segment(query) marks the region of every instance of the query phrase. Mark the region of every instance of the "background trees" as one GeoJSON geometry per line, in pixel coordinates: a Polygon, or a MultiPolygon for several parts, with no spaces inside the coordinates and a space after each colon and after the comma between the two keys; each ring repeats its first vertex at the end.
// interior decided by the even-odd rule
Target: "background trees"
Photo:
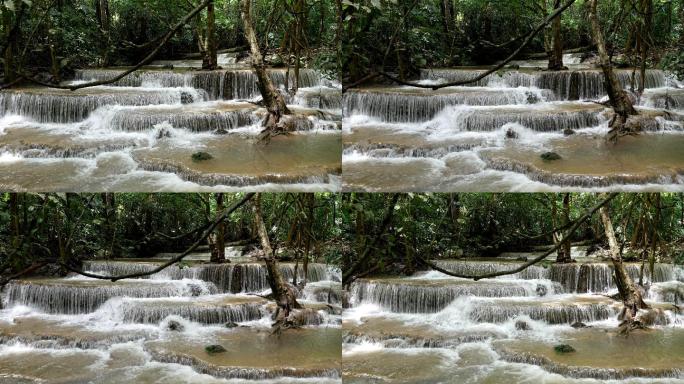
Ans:
{"type": "MultiPolygon", "coordinates": [[[[514,194],[469,193],[463,194],[402,194],[393,206],[393,194],[345,194],[342,212],[343,225],[353,236],[354,251],[344,255],[343,271],[348,279],[369,274],[409,274],[422,267],[419,258],[489,257],[507,251],[539,250],[543,247],[568,241],[610,249],[602,220],[597,211],[565,240],[560,233],[565,231],[589,209],[596,206],[604,197],[594,194],[514,194]],[[388,226],[382,227],[388,208],[394,206],[394,213],[388,226]],[[371,256],[358,262],[367,251],[371,256]],[[350,273],[351,267],[360,264],[350,273]]],[[[682,194],[662,193],[620,194],[608,203],[607,212],[611,220],[623,260],[644,262],[646,274],[656,260],[684,263],[682,248],[684,236],[684,203],[682,194]]],[[[566,248],[560,244],[557,261],[567,262],[566,248]]]]}
{"type": "MultiPolygon", "coordinates": [[[[243,198],[243,194],[161,194],[157,193],[77,194],[26,194],[0,193],[0,276],[6,277],[42,262],[61,262],[78,267],[80,261],[85,259],[119,257],[151,257],[160,252],[181,252],[194,243],[223,210],[243,198]]],[[[341,196],[332,194],[262,194],[261,199],[261,210],[272,248],[279,252],[279,260],[295,260],[305,266],[309,259],[336,264],[340,257],[338,246],[342,233],[334,224],[340,208],[341,196]]],[[[237,244],[255,247],[259,242],[254,225],[254,213],[249,209],[241,208],[215,229],[206,244],[220,244],[217,238],[223,232],[224,245],[237,244]]]]}
{"type": "MultiPolygon", "coordinates": [[[[18,72],[43,73],[47,76],[68,75],[70,68],[115,65],[129,65],[139,62],[155,47],[170,27],[202,2],[197,0],[8,0],[0,3],[0,33],[4,36],[0,46],[4,59],[4,83],[9,83],[18,72]]],[[[331,72],[336,72],[336,31],[338,16],[336,4],[332,1],[292,0],[256,0],[251,5],[255,30],[264,53],[275,65],[294,64],[296,56],[331,72]],[[300,45],[288,43],[292,23],[297,24],[298,40],[306,41],[300,45]]],[[[215,51],[230,49],[240,52],[247,50],[239,8],[240,0],[213,0],[196,19],[177,32],[156,58],[163,59],[194,57],[203,59],[205,69],[216,69],[215,51]]]]}
{"type": "MultiPolygon", "coordinates": [[[[503,59],[519,46],[522,38],[537,23],[564,3],[553,0],[435,0],[427,1],[401,0],[379,0],[370,2],[360,1],[344,1],[343,16],[347,23],[343,48],[343,60],[346,83],[354,82],[376,69],[383,62],[388,70],[409,74],[419,67],[437,67],[461,65],[487,65],[503,59]],[[385,47],[390,47],[390,55],[385,54],[385,47]],[[396,30],[399,38],[391,39],[396,30]]],[[[681,53],[684,25],[684,3],[680,0],[616,0],[597,2],[597,13],[605,39],[608,53],[617,65],[639,67],[643,64],[649,67],[661,66],[681,72],[684,60],[681,53]]],[[[562,41],[562,49],[583,52],[595,48],[588,16],[590,1],[578,0],[557,18],[528,47],[522,56],[530,55],[536,58],[549,57],[549,69],[560,69],[557,56],[558,41],[562,41]]]]}

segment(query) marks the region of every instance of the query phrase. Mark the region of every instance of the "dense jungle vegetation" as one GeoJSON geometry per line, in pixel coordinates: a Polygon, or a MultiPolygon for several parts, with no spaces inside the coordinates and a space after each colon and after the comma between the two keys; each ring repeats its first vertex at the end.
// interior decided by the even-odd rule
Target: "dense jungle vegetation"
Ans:
{"type": "MultiPolygon", "coordinates": [[[[369,274],[410,274],[425,267],[421,259],[495,256],[504,251],[529,251],[560,243],[569,247],[572,242],[590,245],[592,249],[609,248],[601,218],[596,211],[563,240],[564,232],[583,217],[587,211],[606,197],[596,194],[513,194],[468,193],[464,194],[351,194],[344,196],[353,211],[355,243],[356,251],[343,261],[345,276],[349,279],[369,274]]],[[[608,203],[608,208],[620,245],[624,260],[638,261],[653,258],[684,263],[683,243],[684,235],[684,197],[680,194],[619,194],[608,203]]],[[[569,262],[569,251],[560,246],[557,261],[569,262]]]]}
{"type": "MultiPolygon", "coordinates": [[[[478,65],[490,65],[502,60],[515,51],[534,28],[557,9],[567,6],[561,13],[561,17],[550,20],[519,54],[517,58],[553,58],[555,49],[567,52],[584,52],[588,57],[596,53],[596,43],[592,33],[589,15],[592,1],[530,0],[446,0],[426,1],[405,0],[345,1],[344,17],[347,22],[343,47],[346,82],[353,82],[376,70],[394,71],[402,77],[410,77],[418,68],[478,65]]],[[[649,68],[664,68],[674,70],[681,74],[684,69],[684,57],[681,50],[684,45],[684,2],[675,0],[597,0],[597,14],[605,40],[605,44],[614,64],[618,66],[638,66],[645,61],[649,68]]]]}
{"type": "MultiPolygon", "coordinates": [[[[46,82],[55,82],[68,77],[73,68],[135,65],[159,47],[153,58],[168,59],[206,58],[204,68],[216,69],[216,53],[238,53],[245,57],[249,49],[241,13],[241,0],[170,0],[123,1],[119,0],[8,0],[0,3],[2,40],[0,44],[3,60],[4,84],[14,81],[19,77],[35,77],[46,82]],[[170,32],[169,39],[164,38],[170,32]]],[[[277,0],[251,2],[251,17],[259,44],[269,63],[280,66],[291,64],[298,60],[333,74],[337,69],[338,24],[339,4],[330,1],[277,0]]]]}

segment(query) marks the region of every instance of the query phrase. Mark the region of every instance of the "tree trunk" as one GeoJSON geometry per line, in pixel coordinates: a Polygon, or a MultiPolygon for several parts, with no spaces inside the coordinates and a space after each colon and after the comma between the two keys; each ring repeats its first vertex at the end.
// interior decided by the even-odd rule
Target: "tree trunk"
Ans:
{"type": "Polygon", "coordinates": [[[256,231],[259,238],[264,255],[264,259],[268,275],[268,279],[269,285],[272,291],[273,298],[278,306],[273,318],[276,321],[272,324],[275,334],[284,329],[296,326],[290,316],[293,310],[302,308],[296,299],[296,294],[293,287],[287,284],[282,275],[269,240],[261,209],[261,194],[257,193],[254,198],[253,204],[254,222],[256,231]]]}
{"type": "MultiPolygon", "coordinates": [[[[550,70],[563,70],[563,52],[561,32],[561,13],[555,18],[553,19],[552,26],[552,35],[553,45],[551,55],[549,59],[548,68],[550,70]]],[[[554,0],[554,9],[559,9],[562,5],[561,0],[554,0]]]]}
{"type": "Polygon", "coordinates": [[[205,39],[204,56],[202,65],[202,69],[210,70],[214,70],[218,68],[217,49],[217,45],[215,33],[215,16],[214,3],[212,0],[207,6],[207,26],[205,39]]]}
{"type": "Polygon", "coordinates": [[[638,94],[642,95],[645,87],[646,67],[646,62],[648,54],[648,50],[650,42],[649,39],[651,27],[652,0],[641,0],[641,11],[643,18],[639,34],[640,34],[641,48],[640,54],[641,58],[640,67],[640,79],[638,89],[638,94]]]}
{"type": "MultiPolygon", "coordinates": [[[[558,262],[566,263],[568,262],[572,262],[571,251],[571,244],[569,236],[565,237],[561,231],[560,240],[562,243],[562,245],[559,249],[559,258],[558,262]]],[[[568,225],[570,221],[569,214],[570,216],[570,194],[566,192],[563,196],[563,208],[562,217],[564,226],[568,225]]]]}
{"type": "Polygon", "coordinates": [[[4,61],[3,65],[4,75],[4,83],[10,83],[16,79],[15,72],[14,54],[17,48],[16,39],[16,33],[13,37],[12,30],[13,20],[12,13],[9,9],[3,6],[2,9],[2,23],[4,27],[4,37],[6,46],[4,48],[4,61]]]}
{"type": "Polygon", "coordinates": [[[611,129],[608,135],[608,140],[615,141],[620,136],[627,134],[634,130],[626,127],[626,123],[629,116],[638,114],[626,92],[622,88],[618,79],[614,72],[606,47],[597,14],[597,4],[598,0],[590,0],[589,16],[592,32],[599,56],[602,70],[604,74],[605,87],[615,114],[610,124],[611,129]]]}
{"type": "MultiPolygon", "coordinates": [[[[211,262],[225,262],[225,222],[222,221],[217,225],[216,230],[212,235],[213,237],[211,246],[211,262]]],[[[224,193],[215,193],[216,203],[216,216],[219,217],[225,208],[224,203],[224,193]]]]}
{"type": "Polygon", "coordinates": [[[252,67],[258,80],[258,87],[262,96],[264,104],[268,111],[268,115],[263,124],[264,130],[261,139],[266,140],[275,135],[279,131],[284,131],[285,129],[279,125],[281,118],[285,115],[290,114],[282,95],[276,88],[267,72],[254,28],[251,16],[251,0],[241,0],[241,15],[246,39],[250,47],[252,67]]]}
{"type": "Polygon", "coordinates": [[[623,308],[620,315],[622,321],[621,328],[623,332],[629,332],[630,330],[643,327],[636,318],[639,309],[645,309],[650,307],[643,301],[641,290],[635,285],[624,266],[620,253],[620,249],[616,239],[611,219],[608,213],[608,208],[604,206],[600,208],[600,214],[610,249],[610,255],[612,263],[614,267],[614,276],[616,285],[623,303],[623,308]]]}
{"type": "Polygon", "coordinates": [[[100,64],[103,68],[109,65],[109,54],[111,34],[110,31],[110,19],[109,0],[95,0],[98,21],[101,33],[103,37],[102,45],[101,60],[100,64]]]}

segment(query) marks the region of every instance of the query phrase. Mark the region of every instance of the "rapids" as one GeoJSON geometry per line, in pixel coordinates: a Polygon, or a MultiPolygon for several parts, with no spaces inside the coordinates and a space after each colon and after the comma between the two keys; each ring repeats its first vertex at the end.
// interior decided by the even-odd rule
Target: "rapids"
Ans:
{"type": "MultiPolygon", "coordinates": [[[[293,115],[291,121],[292,135],[275,137],[267,146],[257,141],[266,111],[256,103],[260,98],[256,78],[251,70],[238,66],[216,71],[200,71],[175,65],[178,69],[146,68],[129,75],[113,84],[72,91],[39,87],[23,87],[0,92],[0,187],[5,190],[30,191],[194,191],[200,190],[331,191],[340,189],[341,157],[342,148],[340,139],[342,98],[339,84],[325,78],[316,70],[304,69],[300,72],[300,90],[295,94],[285,96],[293,115]],[[214,157],[206,162],[193,162],[191,155],[198,152],[207,152],[214,157]]],[[[122,72],[125,68],[77,70],[73,83],[108,79],[122,72]]],[[[269,75],[277,87],[284,88],[287,76],[285,70],[271,68],[269,75]]]]}
{"type": "MultiPolygon", "coordinates": [[[[615,334],[621,304],[605,296],[617,292],[611,277],[612,265],[589,258],[580,258],[577,263],[531,267],[517,274],[475,281],[452,277],[436,271],[419,272],[410,277],[362,278],[351,284],[350,294],[351,307],[343,314],[343,377],[345,383],[416,383],[429,382],[481,384],[536,382],[553,384],[604,383],[684,383],[683,357],[684,317],[676,307],[684,298],[684,267],[657,263],[652,274],[645,271],[645,281],[650,288],[646,297],[653,310],[638,315],[651,326],[651,331],[635,333],[627,338],[615,334]],[[566,355],[555,353],[554,346],[561,343],[571,344],[577,351],[566,355]],[[572,327],[581,322],[588,328],[572,327]]],[[[495,259],[435,260],[442,268],[464,274],[478,274],[512,269],[520,263],[509,255],[495,259]]],[[[638,279],[640,265],[627,263],[627,272],[638,279]]]]}
{"type": "MultiPolygon", "coordinates": [[[[3,308],[0,312],[0,383],[86,383],[172,383],[340,383],[341,313],[340,269],[323,264],[311,263],[306,277],[309,282],[298,298],[306,309],[301,317],[303,328],[286,332],[279,336],[272,336],[270,327],[274,304],[259,296],[270,293],[264,264],[239,260],[241,253],[227,247],[226,253],[233,256],[231,263],[219,264],[206,263],[204,254],[193,254],[185,267],[174,266],[147,278],[121,280],[114,283],[75,275],[64,278],[35,278],[13,281],[2,290],[3,308]],[[214,356],[205,352],[204,346],[221,343],[228,351],[214,356]]],[[[94,273],[110,275],[147,271],[165,261],[162,254],[157,259],[93,261],[85,262],[84,269],[94,273]]],[[[280,267],[285,278],[292,279],[296,270],[300,281],[304,276],[302,268],[284,262],[280,267]]]]}
{"type": "MultiPolygon", "coordinates": [[[[596,102],[606,98],[602,72],[577,62],[566,71],[550,72],[541,70],[534,62],[522,62],[517,69],[507,68],[467,86],[446,87],[435,90],[402,86],[378,86],[350,89],[343,95],[343,190],[383,192],[412,191],[555,191],[564,190],[601,191],[610,190],[639,191],[664,190],[681,191],[684,183],[684,160],[680,149],[684,135],[684,90],[681,83],[662,70],[647,70],[645,81],[646,92],[636,101],[644,133],[636,137],[621,138],[616,145],[604,141],[613,111],[596,102]],[[553,161],[541,160],[541,153],[556,152],[562,159],[553,161]]],[[[486,67],[422,69],[419,82],[428,85],[470,79],[484,72],[486,67]]],[[[631,89],[633,75],[638,82],[639,74],[629,69],[617,69],[619,82],[627,89],[631,89]]]]}

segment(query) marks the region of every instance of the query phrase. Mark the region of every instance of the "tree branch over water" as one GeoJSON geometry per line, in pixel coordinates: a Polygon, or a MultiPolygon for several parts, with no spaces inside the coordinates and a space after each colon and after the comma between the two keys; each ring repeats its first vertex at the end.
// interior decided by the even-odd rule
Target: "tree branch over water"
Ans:
{"type": "Polygon", "coordinates": [[[67,264],[59,262],[59,265],[74,273],[87,277],[115,282],[122,279],[143,277],[157,273],[181,261],[198,247],[214,230],[221,222],[225,220],[235,211],[254,197],[256,193],[247,193],[244,197],[222,212],[211,224],[204,232],[201,237],[194,242],[191,246],[178,256],[150,271],[113,276],[100,275],[79,270],[67,264]]]}
{"type": "Polygon", "coordinates": [[[160,41],[159,45],[141,61],[133,67],[110,79],[96,81],[75,85],[56,85],[41,81],[26,74],[20,74],[26,79],[37,84],[52,88],[61,89],[67,89],[73,91],[84,88],[110,84],[118,81],[130,74],[138,70],[152,61],[166,44],[176,33],[196,16],[214,0],[204,0],[201,4],[196,7],[188,14],[184,17],[171,29],[166,33],[160,41]]]}
{"type": "MultiPolygon", "coordinates": [[[[554,252],[562,246],[562,242],[560,242],[539,256],[529,261],[524,263],[517,268],[505,271],[500,271],[478,275],[469,275],[456,273],[440,267],[433,263],[419,256],[415,256],[420,262],[429,267],[442,273],[455,277],[477,280],[518,273],[535,264],[541,261],[554,252]]],[[[568,238],[580,225],[588,220],[600,209],[620,194],[618,193],[612,193],[598,204],[586,211],[581,217],[577,219],[564,235],[563,238],[568,238]]]]}
{"type": "Polygon", "coordinates": [[[357,81],[343,88],[343,92],[349,89],[357,86],[364,82],[380,76],[384,77],[397,83],[402,85],[435,90],[447,87],[465,85],[473,83],[478,81],[501,69],[516,57],[533,39],[541,31],[551,22],[574,3],[576,0],[569,0],[566,4],[556,10],[548,16],[526,35],[521,45],[510,55],[500,63],[472,79],[451,82],[433,85],[426,85],[402,80],[395,76],[382,70],[370,74],[361,79],[362,82],[357,81]]]}

